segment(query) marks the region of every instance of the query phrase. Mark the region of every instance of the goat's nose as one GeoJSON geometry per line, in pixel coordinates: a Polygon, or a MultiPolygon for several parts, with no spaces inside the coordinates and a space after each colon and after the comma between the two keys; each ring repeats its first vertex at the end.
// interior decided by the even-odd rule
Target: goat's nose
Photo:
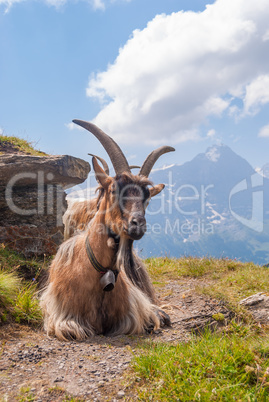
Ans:
{"type": "Polygon", "coordinates": [[[145,225],[146,223],[146,221],[144,217],[142,216],[133,216],[131,220],[131,224],[137,227],[140,227],[145,225]]]}
{"type": "Polygon", "coordinates": [[[146,231],[146,220],[144,216],[140,214],[133,214],[129,221],[128,229],[128,233],[130,237],[134,240],[138,240],[139,239],[143,236],[146,231]]]}

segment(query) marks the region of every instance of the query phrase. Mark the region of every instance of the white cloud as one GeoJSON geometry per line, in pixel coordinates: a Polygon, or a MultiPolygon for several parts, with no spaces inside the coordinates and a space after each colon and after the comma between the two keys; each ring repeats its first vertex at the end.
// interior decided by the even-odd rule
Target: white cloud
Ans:
{"type": "Polygon", "coordinates": [[[191,12],[179,12],[168,15],[163,14],[155,17],[144,30],[135,30],[132,36],[120,50],[115,62],[105,70],[90,78],[86,95],[100,98],[102,109],[95,119],[95,123],[118,140],[134,143],[142,139],[150,143],[178,142],[199,137],[199,127],[208,121],[211,116],[217,116],[238,114],[231,102],[235,97],[245,102],[245,112],[269,101],[267,93],[263,93],[254,85],[258,77],[265,77],[268,71],[269,57],[269,40],[267,42],[269,13],[268,0],[260,0],[256,3],[251,0],[218,0],[213,4],[207,6],[205,11],[199,13],[191,12]]]}
{"type": "Polygon", "coordinates": [[[45,0],[45,4],[46,3],[49,5],[53,6],[57,8],[59,8],[65,4],[66,2],[66,0],[45,0]]]}
{"type": "Polygon", "coordinates": [[[256,114],[259,110],[261,106],[269,102],[269,75],[261,75],[252,81],[246,88],[246,94],[244,100],[245,108],[245,112],[248,113],[256,114]]]}
{"type": "Polygon", "coordinates": [[[103,1],[101,0],[93,0],[93,7],[96,11],[98,9],[102,10],[105,10],[105,5],[103,1]]]}
{"type": "Polygon", "coordinates": [[[207,137],[211,139],[215,137],[216,133],[217,132],[213,129],[210,129],[207,133],[207,137]]]}
{"type": "Polygon", "coordinates": [[[22,1],[27,1],[25,0],[0,0],[0,6],[3,5],[5,6],[5,13],[9,12],[10,9],[14,4],[24,2],[22,1]]]}
{"type": "Polygon", "coordinates": [[[258,136],[261,137],[269,138],[269,124],[264,126],[263,126],[259,132],[258,136]]]}

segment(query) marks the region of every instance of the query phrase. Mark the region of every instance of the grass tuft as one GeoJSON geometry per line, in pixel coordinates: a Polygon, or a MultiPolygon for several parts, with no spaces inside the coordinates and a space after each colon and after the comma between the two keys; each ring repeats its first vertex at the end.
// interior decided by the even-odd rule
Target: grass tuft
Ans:
{"type": "Polygon", "coordinates": [[[151,400],[166,401],[170,400],[187,401],[242,401],[267,400],[269,396],[269,363],[268,348],[269,334],[257,339],[256,334],[235,323],[231,323],[228,331],[224,333],[213,333],[209,331],[198,337],[194,335],[188,343],[175,346],[157,343],[145,344],[139,356],[134,358],[133,368],[137,375],[141,379],[136,388],[140,400],[145,401],[151,400]]]}
{"type": "Polygon", "coordinates": [[[11,152],[21,152],[21,153],[33,155],[38,156],[44,156],[47,155],[43,152],[35,149],[31,143],[23,139],[14,136],[10,136],[0,135],[0,153],[11,152]]]}
{"type": "Polygon", "coordinates": [[[1,270],[0,273],[0,305],[4,305],[11,302],[11,300],[13,300],[17,293],[20,286],[20,280],[14,273],[10,272],[5,272],[1,270]]]}
{"type": "Polygon", "coordinates": [[[13,311],[13,315],[16,322],[21,323],[25,323],[33,325],[39,325],[42,321],[42,313],[37,296],[36,285],[35,283],[26,283],[18,293],[14,301],[13,311]]]}
{"type": "Polygon", "coordinates": [[[17,253],[10,250],[3,245],[0,245],[0,323],[3,323],[14,320],[19,323],[34,325],[39,325],[42,321],[42,316],[37,297],[37,288],[38,284],[36,279],[38,278],[41,272],[47,264],[47,262],[30,259],[28,260],[17,253]],[[30,280],[24,280],[24,278],[30,278],[30,280]]]}

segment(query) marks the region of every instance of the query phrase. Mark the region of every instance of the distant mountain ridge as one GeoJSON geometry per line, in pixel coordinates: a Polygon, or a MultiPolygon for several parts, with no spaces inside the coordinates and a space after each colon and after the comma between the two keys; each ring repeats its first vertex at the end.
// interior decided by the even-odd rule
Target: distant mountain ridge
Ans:
{"type": "Polygon", "coordinates": [[[205,153],[200,153],[192,160],[181,165],[176,165],[153,171],[151,177],[154,183],[165,183],[166,187],[160,198],[152,201],[148,208],[147,220],[149,228],[148,232],[138,244],[138,248],[144,256],[159,255],[168,255],[172,257],[179,257],[183,255],[206,256],[237,258],[243,261],[253,261],[262,265],[269,261],[269,179],[258,174],[246,160],[235,153],[227,146],[222,144],[209,147],[205,153]]]}

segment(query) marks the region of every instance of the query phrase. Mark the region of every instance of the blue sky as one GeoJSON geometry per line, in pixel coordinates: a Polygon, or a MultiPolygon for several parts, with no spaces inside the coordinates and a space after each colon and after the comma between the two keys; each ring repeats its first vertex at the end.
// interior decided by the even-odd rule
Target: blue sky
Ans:
{"type": "Polygon", "coordinates": [[[0,0],[0,132],[28,139],[39,148],[47,152],[57,154],[69,154],[86,159],[89,152],[108,158],[98,141],[89,133],[70,124],[73,118],[93,121],[119,143],[131,163],[140,164],[153,148],[165,144],[175,146],[176,152],[163,156],[157,164],[183,163],[213,144],[222,142],[244,157],[256,168],[269,162],[269,13],[268,0],[219,0],[215,1],[191,0],[72,0],[0,0]]]}

